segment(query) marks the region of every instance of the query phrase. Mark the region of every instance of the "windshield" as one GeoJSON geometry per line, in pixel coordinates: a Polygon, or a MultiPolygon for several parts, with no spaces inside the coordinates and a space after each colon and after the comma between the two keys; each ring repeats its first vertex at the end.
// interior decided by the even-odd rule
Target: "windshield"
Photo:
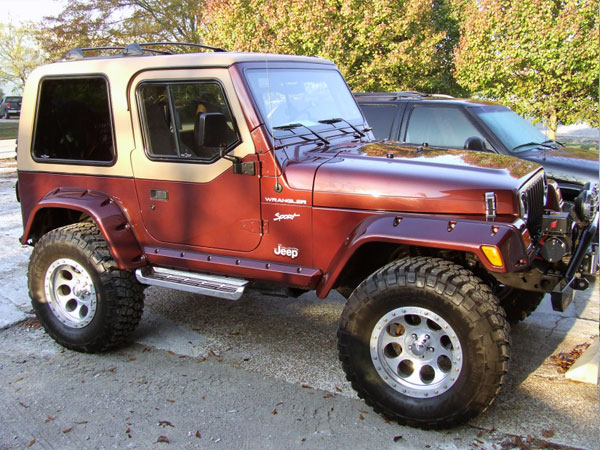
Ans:
{"type": "Polygon", "coordinates": [[[509,151],[517,153],[523,151],[529,150],[535,146],[549,141],[547,137],[526,120],[507,107],[501,106],[486,106],[484,107],[474,107],[472,109],[509,151]]]}
{"type": "MultiPolygon", "coordinates": [[[[246,71],[246,77],[255,100],[266,123],[271,132],[276,128],[288,125],[299,124],[315,129],[332,129],[332,125],[318,122],[339,118],[355,124],[363,122],[363,118],[350,92],[341,75],[335,70],[287,68],[268,69],[250,69],[246,71]]],[[[296,127],[304,133],[310,133],[302,128],[296,127]]]]}

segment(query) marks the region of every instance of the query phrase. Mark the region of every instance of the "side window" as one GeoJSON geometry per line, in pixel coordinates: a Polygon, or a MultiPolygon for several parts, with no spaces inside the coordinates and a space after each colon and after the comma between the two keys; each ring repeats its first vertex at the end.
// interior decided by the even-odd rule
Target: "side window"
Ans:
{"type": "Polygon", "coordinates": [[[102,77],[84,78],[44,79],[41,84],[35,128],[33,155],[37,160],[64,160],[76,162],[107,163],[114,160],[115,154],[107,80],[102,77]]]}
{"type": "Polygon", "coordinates": [[[366,118],[368,123],[373,129],[373,133],[376,139],[394,139],[391,135],[391,130],[397,111],[397,106],[388,104],[383,105],[381,104],[366,104],[358,103],[362,111],[366,118]]]}
{"type": "Polygon", "coordinates": [[[146,149],[150,157],[184,159],[211,162],[219,157],[221,150],[229,149],[239,142],[239,136],[221,86],[215,82],[178,83],[143,83],[138,90],[138,98],[141,105],[146,141],[146,149]]]}
{"type": "Polygon", "coordinates": [[[406,134],[405,142],[415,144],[421,144],[426,143],[430,146],[456,148],[464,148],[466,140],[470,137],[478,137],[484,139],[467,117],[457,108],[447,107],[415,106],[410,114],[406,134]]]}

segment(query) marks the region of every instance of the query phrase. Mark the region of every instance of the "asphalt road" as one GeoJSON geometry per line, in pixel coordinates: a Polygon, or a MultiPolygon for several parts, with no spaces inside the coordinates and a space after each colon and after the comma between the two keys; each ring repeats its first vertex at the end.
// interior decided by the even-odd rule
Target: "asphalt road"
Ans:
{"type": "Polygon", "coordinates": [[[63,349],[49,338],[31,317],[26,287],[26,266],[30,250],[16,241],[22,232],[19,208],[14,198],[14,161],[0,161],[0,271],[2,279],[0,295],[0,449],[25,448],[81,449],[86,448],[265,448],[341,448],[422,449],[598,448],[598,386],[567,381],[550,356],[590,341],[598,332],[598,287],[579,293],[565,314],[552,312],[548,298],[528,320],[512,328],[512,365],[504,387],[493,407],[466,425],[448,431],[436,432],[417,430],[386,422],[354,395],[338,363],[335,345],[336,322],[343,307],[343,299],[335,293],[321,301],[311,292],[294,299],[248,293],[236,302],[149,287],[143,321],[129,346],[101,355],[85,355],[63,349]]]}

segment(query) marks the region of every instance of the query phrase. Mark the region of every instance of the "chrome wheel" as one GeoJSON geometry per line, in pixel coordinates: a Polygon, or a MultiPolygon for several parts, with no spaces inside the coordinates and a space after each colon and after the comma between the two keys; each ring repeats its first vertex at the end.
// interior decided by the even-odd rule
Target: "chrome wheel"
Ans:
{"type": "Polygon", "coordinates": [[[371,359],[379,375],[386,383],[397,391],[407,396],[420,398],[433,397],[443,394],[454,385],[460,374],[463,362],[461,346],[455,331],[441,316],[425,308],[419,307],[401,307],[388,312],[376,324],[371,335],[370,344],[371,359]]]}
{"type": "Polygon", "coordinates": [[[65,325],[72,328],[82,328],[88,325],[94,318],[97,307],[97,300],[96,291],[90,274],[84,269],[82,265],[72,259],[62,258],[53,262],[46,271],[44,282],[45,294],[54,315],[65,325]]]}

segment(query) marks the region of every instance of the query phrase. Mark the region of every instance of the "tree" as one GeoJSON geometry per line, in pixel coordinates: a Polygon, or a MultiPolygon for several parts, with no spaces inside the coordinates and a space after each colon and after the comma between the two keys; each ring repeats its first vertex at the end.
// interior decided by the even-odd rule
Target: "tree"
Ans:
{"type": "Polygon", "coordinates": [[[317,2],[310,0],[206,0],[204,9],[202,36],[207,43],[232,50],[286,53],[324,57],[332,60],[337,64],[352,88],[358,90],[421,90],[429,92],[462,93],[462,88],[454,81],[452,51],[458,40],[458,24],[454,0],[324,0],[317,2]]]}
{"type": "Polygon", "coordinates": [[[79,47],[117,46],[137,42],[164,41],[199,42],[199,34],[198,30],[201,25],[201,1],[194,0],[68,0],[63,11],[57,17],[46,17],[38,27],[37,37],[42,47],[48,55],[48,59],[55,60],[63,57],[68,50],[79,47]]]}
{"type": "Polygon", "coordinates": [[[558,123],[571,124],[582,120],[593,125],[598,125],[599,66],[598,61],[598,1],[585,0],[478,0],[471,2],[463,24],[460,43],[455,52],[456,78],[463,87],[485,97],[498,100],[509,105],[519,113],[545,122],[548,127],[550,138],[555,139],[558,123]]]}
{"type": "Polygon", "coordinates": [[[0,83],[9,83],[14,84],[18,91],[23,89],[26,79],[30,72],[38,65],[42,63],[42,58],[41,53],[32,38],[32,28],[27,25],[21,25],[17,26],[10,24],[0,24],[0,83]]]}

